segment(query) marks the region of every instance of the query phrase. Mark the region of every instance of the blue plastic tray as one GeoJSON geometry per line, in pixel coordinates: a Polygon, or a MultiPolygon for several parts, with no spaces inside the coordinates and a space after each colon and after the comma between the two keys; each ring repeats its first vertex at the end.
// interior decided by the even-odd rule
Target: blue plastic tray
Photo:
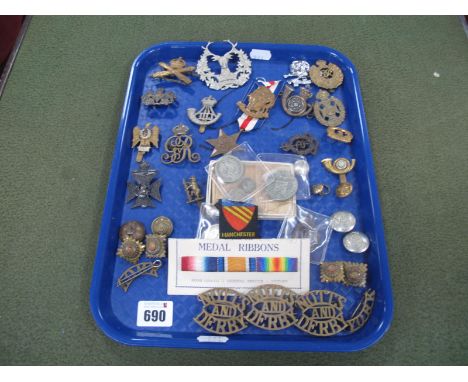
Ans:
{"type": "MultiPolygon", "coordinates": [[[[314,119],[299,118],[282,130],[272,132],[271,128],[281,126],[289,120],[278,101],[261,128],[241,135],[239,143],[247,141],[256,152],[281,152],[279,146],[292,135],[307,132],[313,134],[320,142],[318,154],[309,158],[311,184],[321,182],[336,186],[339,178],[327,172],[320,163],[323,158],[344,156],[357,159],[356,168],[347,176],[356,188],[348,198],[340,199],[332,195],[299,202],[303,206],[324,214],[330,215],[337,210],[350,210],[357,218],[357,229],[367,233],[372,244],[366,255],[348,254],[341,245],[342,235],[333,232],[325,260],[366,261],[369,269],[368,285],[376,291],[376,300],[371,318],[362,329],[352,334],[344,333],[324,338],[310,336],[293,327],[275,333],[250,327],[230,337],[226,343],[199,343],[196,337],[208,334],[192,320],[200,310],[201,305],[195,296],[167,296],[167,263],[159,272],[160,278],[142,277],[134,282],[126,294],[116,286],[117,278],[130,264],[115,255],[118,245],[118,233],[121,223],[135,219],[143,222],[149,232],[152,220],[157,216],[164,215],[172,218],[175,228],[172,238],[195,238],[199,215],[196,205],[187,204],[181,180],[195,174],[205,192],[206,178],[204,167],[208,162],[211,151],[204,140],[219,135],[216,128],[209,129],[202,135],[188,119],[186,113],[188,107],[199,108],[201,98],[210,94],[219,99],[229,91],[213,91],[196,78],[189,87],[169,82],[157,82],[148,75],[158,69],[157,63],[181,56],[191,65],[195,65],[202,52],[203,42],[169,42],[148,48],[137,57],[132,67],[116,144],[100,233],[90,294],[91,309],[98,326],[111,338],[123,344],[145,346],[249,350],[332,351],[355,351],[364,349],[376,343],[387,331],[392,319],[393,303],[381,214],[367,129],[357,72],[350,60],[341,53],[326,47],[302,45],[280,45],[261,43],[239,43],[238,47],[249,53],[252,48],[270,50],[272,54],[270,61],[252,60],[252,74],[249,83],[227,95],[216,109],[224,114],[217,126],[231,122],[238,112],[235,102],[243,99],[256,78],[262,77],[268,80],[283,79],[283,75],[289,72],[290,61],[301,58],[312,63],[319,59],[330,61],[340,66],[344,74],[344,83],[333,93],[344,102],[347,113],[343,128],[353,131],[354,139],[351,145],[329,140],[325,129],[314,119]],[[156,208],[132,209],[125,203],[126,183],[132,170],[136,169],[136,150],[130,149],[133,126],[144,126],[148,121],[160,126],[162,146],[176,124],[181,122],[189,126],[195,142],[195,150],[201,154],[202,160],[198,164],[164,165],[159,160],[164,148],[154,149],[144,159],[161,172],[163,203],[157,203],[156,208]],[[141,300],[172,300],[174,305],[174,320],[172,328],[142,328],[136,326],[137,303],[141,300]],[[177,94],[178,107],[147,109],[139,99],[145,92],[159,86],[172,90],[177,94]]],[[[319,266],[311,265],[311,289],[329,289],[346,296],[345,317],[350,317],[365,289],[348,287],[338,284],[322,284],[319,280],[319,266]]],[[[276,237],[281,221],[262,221],[261,237],[276,237]]],[[[235,124],[225,129],[230,135],[238,130],[235,124]]]]}

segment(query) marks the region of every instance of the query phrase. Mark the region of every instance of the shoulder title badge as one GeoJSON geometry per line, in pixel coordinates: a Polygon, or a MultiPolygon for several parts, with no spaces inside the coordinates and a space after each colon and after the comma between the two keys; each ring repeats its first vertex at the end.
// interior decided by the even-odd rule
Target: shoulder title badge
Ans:
{"type": "Polygon", "coordinates": [[[287,328],[295,324],[296,320],[294,312],[294,302],[296,297],[296,293],[289,289],[279,285],[269,284],[265,284],[251,290],[246,294],[251,303],[245,318],[248,322],[257,327],[268,330],[279,330],[287,328]]]}
{"type": "Polygon", "coordinates": [[[296,301],[296,304],[301,311],[301,313],[296,325],[301,330],[315,336],[329,336],[334,335],[344,330],[348,326],[343,316],[343,308],[346,301],[345,297],[333,292],[326,290],[314,290],[299,296],[296,301]]]}
{"type": "Polygon", "coordinates": [[[365,293],[355,311],[352,316],[347,322],[349,331],[354,332],[362,328],[366,324],[370,317],[372,312],[375,300],[375,291],[369,288],[365,293]]]}
{"type": "Polygon", "coordinates": [[[198,298],[203,304],[202,312],[197,315],[194,319],[195,322],[206,330],[213,333],[228,335],[236,333],[247,327],[244,317],[244,312],[248,301],[245,296],[232,289],[226,288],[214,288],[199,295],[198,298]]]}

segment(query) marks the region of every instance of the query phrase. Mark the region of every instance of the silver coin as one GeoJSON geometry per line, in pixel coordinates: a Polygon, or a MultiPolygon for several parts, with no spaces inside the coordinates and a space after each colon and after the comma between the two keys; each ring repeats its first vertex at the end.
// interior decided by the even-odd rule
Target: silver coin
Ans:
{"type": "Polygon", "coordinates": [[[339,211],[334,213],[331,217],[331,228],[337,232],[344,233],[352,231],[355,226],[356,222],[355,216],[351,213],[347,211],[339,211]]]}
{"type": "Polygon", "coordinates": [[[295,161],[294,166],[294,172],[299,176],[301,176],[306,177],[308,174],[310,169],[307,161],[302,159],[295,161]]]}
{"type": "Polygon", "coordinates": [[[245,200],[248,195],[247,191],[246,193],[242,188],[234,188],[228,192],[227,197],[229,200],[234,201],[241,202],[245,200]]]}
{"type": "Polygon", "coordinates": [[[243,176],[244,170],[244,166],[241,160],[232,155],[225,155],[221,158],[215,162],[214,169],[217,176],[222,182],[227,183],[232,183],[237,181],[243,176]]]}
{"type": "Polygon", "coordinates": [[[242,179],[239,186],[244,192],[248,194],[253,192],[255,190],[256,186],[256,182],[252,179],[248,177],[247,177],[243,179],[242,179]]]}
{"type": "Polygon", "coordinates": [[[370,243],[369,238],[363,232],[354,231],[345,235],[343,239],[343,244],[346,249],[350,252],[355,253],[362,253],[366,251],[369,247],[370,243]]]}
{"type": "Polygon", "coordinates": [[[219,224],[212,224],[203,234],[203,239],[218,239],[219,237],[219,224]]]}
{"type": "Polygon", "coordinates": [[[273,200],[283,201],[292,198],[296,194],[298,187],[298,183],[294,175],[290,171],[286,170],[276,170],[269,174],[267,178],[267,185],[265,189],[266,194],[273,200]]]}

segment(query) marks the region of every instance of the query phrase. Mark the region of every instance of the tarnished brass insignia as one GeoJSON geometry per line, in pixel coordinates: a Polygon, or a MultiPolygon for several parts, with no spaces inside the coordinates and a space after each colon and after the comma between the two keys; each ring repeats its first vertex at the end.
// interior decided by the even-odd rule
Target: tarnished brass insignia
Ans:
{"type": "Polygon", "coordinates": [[[281,146],[282,151],[291,152],[295,154],[305,156],[310,154],[314,156],[317,152],[319,144],[317,140],[309,133],[304,133],[306,134],[301,134],[295,135],[289,138],[287,142],[284,142],[281,146]]]}
{"type": "Polygon", "coordinates": [[[349,160],[341,157],[333,161],[331,158],[326,158],[321,161],[325,168],[330,172],[339,176],[340,183],[336,190],[336,195],[341,198],[349,196],[353,190],[353,186],[346,178],[346,174],[350,172],[354,167],[356,163],[356,159],[349,160]]]}
{"type": "Polygon", "coordinates": [[[175,93],[171,91],[167,91],[162,88],[160,88],[155,91],[149,91],[141,97],[142,103],[146,106],[167,106],[175,102],[176,98],[175,93]]]}
{"type": "Polygon", "coordinates": [[[120,247],[118,248],[117,252],[117,256],[118,256],[134,264],[136,264],[138,261],[146,246],[141,242],[134,239],[128,236],[122,243],[120,247]]]}
{"type": "Polygon", "coordinates": [[[123,241],[127,238],[132,238],[136,240],[141,241],[145,238],[145,229],[144,224],[138,221],[130,221],[128,222],[123,224],[120,228],[119,233],[119,237],[121,241],[123,241]]]}
{"type": "Polygon", "coordinates": [[[166,257],[166,237],[164,236],[153,234],[147,234],[146,237],[146,241],[145,245],[146,249],[145,251],[146,257],[151,258],[157,258],[166,257]]]}
{"type": "Polygon", "coordinates": [[[155,125],[150,129],[151,123],[147,123],[144,128],[140,129],[137,125],[133,130],[132,145],[132,149],[138,145],[138,153],[136,159],[137,162],[141,162],[143,158],[144,154],[148,153],[152,146],[159,147],[159,127],[155,125]]]}
{"type": "Polygon", "coordinates": [[[247,327],[244,316],[245,309],[248,301],[245,296],[232,289],[226,288],[214,288],[199,295],[198,298],[203,304],[202,312],[195,317],[194,321],[206,330],[213,333],[228,335],[236,333],[247,327]]]}
{"type": "Polygon", "coordinates": [[[367,264],[363,263],[344,262],[344,268],[345,278],[344,283],[347,285],[357,287],[365,287],[367,278],[367,264]]]}
{"type": "Polygon", "coordinates": [[[327,128],[327,136],[335,140],[346,143],[351,143],[352,139],[353,139],[353,135],[350,131],[337,127],[331,127],[331,126],[327,128]]]}
{"type": "Polygon", "coordinates": [[[326,90],[320,90],[316,96],[316,101],[314,104],[314,115],[319,123],[323,125],[328,127],[330,126],[335,127],[341,125],[345,119],[346,114],[344,105],[343,105],[342,101],[335,97],[330,95],[326,90]]]}
{"type": "Polygon", "coordinates": [[[286,85],[283,92],[281,99],[281,103],[284,111],[287,114],[294,117],[302,117],[312,113],[313,109],[313,104],[307,103],[308,99],[312,97],[312,93],[306,88],[301,88],[299,94],[292,94],[294,89],[290,86],[286,85]]]}
{"type": "Polygon", "coordinates": [[[287,328],[295,324],[296,320],[294,312],[294,302],[296,297],[296,293],[289,289],[278,285],[270,284],[266,284],[255,288],[248,292],[247,296],[251,302],[250,308],[245,317],[248,322],[257,327],[268,330],[279,330],[287,328]]]}
{"type": "Polygon", "coordinates": [[[332,63],[328,63],[324,60],[317,60],[315,64],[310,67],[309,74],[311,79],[313,83],[319,87],[326,89],[334,89],[341,85],[344,78],[342,70],[336,65],[332,63]]]}
{"type": "Polygon", "coordinates": [[[143,275],[148,275],[158,277],[157,271],[162,265],[162,261],[158,259],[154,261],[150,262],[143,262],[132,266],[125,270],[119,278],[116,286],[122,287],[125,293],[126,292],[135,279],[143,275]]]}
{"type": "Polygon", "coordinates": [[[301,330],[315,336],[332,336],[344,330],[348,326],[343,316],[343,308],[346,301],[345,297],[331,291],[325,290],[314,290],[299,296],[296,301],[296,306],[302,311],[295,325],[301,330]]]}
{"type": "Polygon", "coordinates": [[[189,128],[183,124],[179,124],[172,129],[174,134],[167,139],[165,143],[165,150],[166,152],[161,155],[161,162],[165,164],[177,164],[182,162],[186,159],[193,163],[199,162],[201,158],[199,153],[192,152],[192,147],[193,141],[192,136],[187,134],[189,130],[189,128]]]}
{"type": "Polygon", "coordinates": [[[348,327],[347,329],[351,332],[354,332],[360,329],[364,326],[371,316],[375,300],[375,291],[369,288],[364,294],[352,317],[347,321],[348,327]]]}
{"type": "Polygon", "coordinates": [[[320,264],[320,281],[325,283],[332,282],[344,282],[344,267],[342,262],[325,262],[320,264]]]}
{"type": "Polygon", "coordinates": [[[170,81],[181,83],[187,85],[193,81],[185,74],[190,75],[194,73],[195,67],[191,66],[186,66],[186,61],[181,57],[171,60],[168,64],[164,62],[159,62],[159,66],[165,70],[153,72],[150,76],[155,79],[164,79],[170,81]]]}
{"type": "Polygon", "coordinates": [[[248,116],[258,119],[267,118],[269,117],[269,110],[274,106],[275,102],[275,95],[265,86],[260,86],[254,91],[248,95],[248,105],[246,105],[241,101],[236,102],[240,110],[248,116]]]}

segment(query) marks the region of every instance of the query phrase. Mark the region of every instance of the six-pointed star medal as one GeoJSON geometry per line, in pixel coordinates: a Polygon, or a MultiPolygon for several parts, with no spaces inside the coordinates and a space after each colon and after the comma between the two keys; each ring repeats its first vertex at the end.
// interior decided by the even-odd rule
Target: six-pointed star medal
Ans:
{"type": "Polygon", "coordinates": [[[230,151],[237,146],[237,140],[240,134],[240,131],[232,135],[228,135],[224,133],[225,132],[220,128],[218,138],[211,139],[207,139],[206,142],[213,146],[214,149],[210,156],[213,157],[218,155],[225,154],[230,151]]]}

